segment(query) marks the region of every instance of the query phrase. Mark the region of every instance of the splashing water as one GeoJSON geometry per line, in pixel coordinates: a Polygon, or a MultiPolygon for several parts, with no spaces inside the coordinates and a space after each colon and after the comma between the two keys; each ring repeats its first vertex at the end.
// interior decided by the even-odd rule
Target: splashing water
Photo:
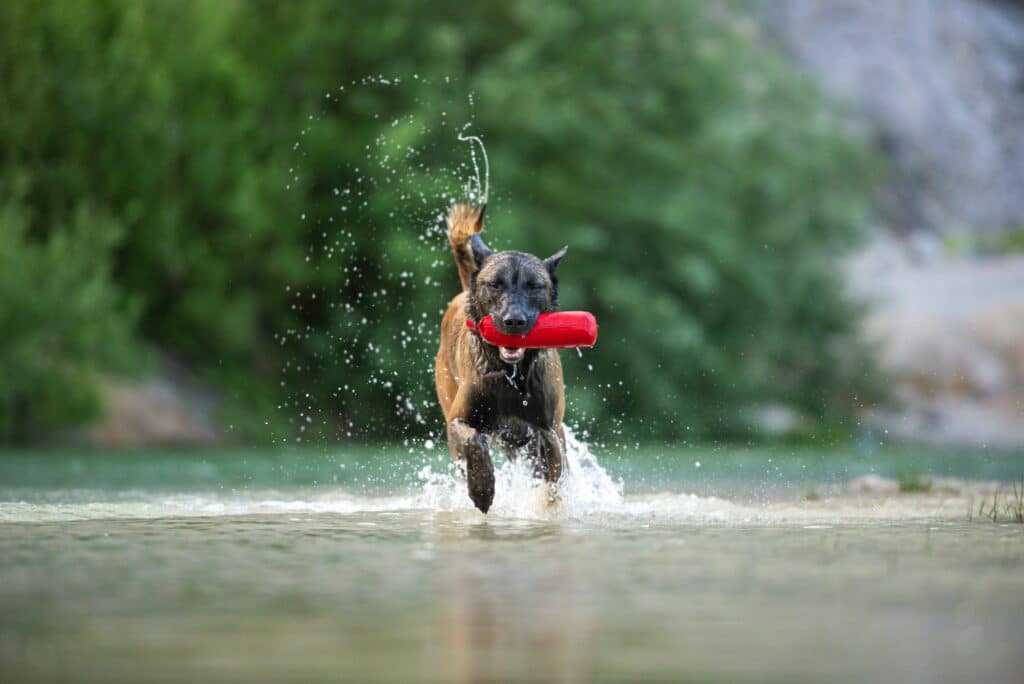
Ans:
{"type": "MultiPolygon", "coordinates": [[[[477,198],[481,204],[486,204],[489,196],[489,162],[485,146],[482,140],[479,136],[471,135],[464,135],[461,131],[457,135],[459,142],[470,142],[470,154],[475,176],[476,190],[475,198],[477,198]],[[477,160],[473,143],[479,145],[483,159],[485,172],[483,183],[481,183],[480,169],[477,160]]],[[[468,194],[473,198],[472,190],[468,190],[468,194]]]]}
{"type": "MultiPolygon", "coordinates": [[[[505,460],[495,469],[495,498],[490,514],[499,516],[532,519],[577,518],[600,512],[621,512],[623,501],[623,483],[613,479],[599,463],[587,444],[577,439],[568,426],[563,426],[565,431],[565,469],[558,485],[558,499],[550,503],[547,484],[533,477],[529,459],[505,460]]],[[[443,472],[437,472],[428,464],[419,473],[423,489],[413,496],[409,507],[447,511],[460,510],[472,510],[472,504],[467,496],[465,479],[457,472],[454,464],[450,464],[443,472]]]]}

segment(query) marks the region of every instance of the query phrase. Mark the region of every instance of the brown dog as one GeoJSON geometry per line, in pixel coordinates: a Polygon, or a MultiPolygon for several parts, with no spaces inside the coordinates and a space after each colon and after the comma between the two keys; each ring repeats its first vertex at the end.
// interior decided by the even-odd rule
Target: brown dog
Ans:
{"type": "Polygon", "coordinates": [[[566,251],[566,247],[545,261],[526,253],[510,251],[494,252],[485,245],[479,234],[483,229],[483,208],[455,203],[448,215],[448,235],[464,290],[452,299],[442,320],[440,345],[435,364],[435,386],[445,418],[450,451],[466,472],[469,496],[480,511],[487,513],[494,498],[494,472],[489,450],[489,439],[496,439],[512,459],[524,447],[533,461],[534,474],[554,484],[562,474],[564,386],[561,362],[557,350],[494,347],[466,327],[467,318],[477,322],[491,314],[497,329],[506,334],[526,334],[535,324],[538,314],[555,310],[559,292],[555,271],[566,251]]]}

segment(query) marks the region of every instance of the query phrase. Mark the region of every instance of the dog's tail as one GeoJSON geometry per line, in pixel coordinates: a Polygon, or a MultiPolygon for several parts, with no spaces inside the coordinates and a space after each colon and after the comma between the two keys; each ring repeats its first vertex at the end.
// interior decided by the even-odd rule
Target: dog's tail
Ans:
{"type": "Polygon", "coordinates": [[[471,244],[472,238],[483,230],[483,217],[485,206],[477,207],[463,203],[455,203],[451,208],[447,217],[448,237],[454,256],[463,290],[469,290],[470,276],[478,269],[471,244]]]}

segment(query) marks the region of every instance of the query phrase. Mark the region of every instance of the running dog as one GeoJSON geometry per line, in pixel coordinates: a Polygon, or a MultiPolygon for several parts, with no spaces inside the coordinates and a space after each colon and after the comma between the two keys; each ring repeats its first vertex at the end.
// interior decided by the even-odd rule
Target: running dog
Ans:
{"type": "Polygon", "coordinates": [[[524,252],[491,250],[482,239],[484,207],[454,203],[447,218],[448,236],[463,289],[449,304],[442,321],[440,344],[435,363],[435,385],[447,428],[447,437],[451,453],[466,475],[469,496],[477,508],[485,514],[493,503],[495,480],[489,445],[496,440],[511,459],[524,449],[532,460],[535,475],[551,483],[557,482],[563,470],[564,435],[562,425],[565,403],[562,365],[557,350],[498,347],[488,344],[465,324],[468,319],[476,323],[489,314],[500,332],[507,334],[524,334],[530,331],[540,314],[556,310],[558,297],[557,268],[568,248],[563,248],[545,260],[524,252]]]}

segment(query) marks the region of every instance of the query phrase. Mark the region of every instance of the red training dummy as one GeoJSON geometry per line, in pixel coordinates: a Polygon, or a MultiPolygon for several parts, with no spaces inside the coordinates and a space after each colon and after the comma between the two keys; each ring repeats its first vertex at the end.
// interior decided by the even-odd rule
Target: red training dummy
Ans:
{"type": "Polygon", "coordinates": [[[495,325],[491,316],[485,316],[477,326],[471,319],[466,321],[467,327],[477,332],[485,341],[494,346],[514,348],[561,348],[592,347],[596,342],[598,327],[595,317],[590,312],[576,311],[540,313],[533,328],[526,335],[507,335],[500,332],[495,325]]]}

